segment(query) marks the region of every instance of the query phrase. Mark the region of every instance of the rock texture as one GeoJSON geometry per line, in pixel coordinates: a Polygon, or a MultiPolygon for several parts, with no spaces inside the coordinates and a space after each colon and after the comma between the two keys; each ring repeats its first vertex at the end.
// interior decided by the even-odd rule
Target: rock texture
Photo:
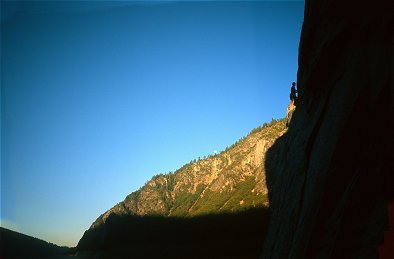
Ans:
{"type": "Polygon", "coordinates": [[[387,226],[387,202],[393,199],[394,149],[394,11],[392,3],[379,1],[373,2],[367,1],[351,2],[321,0],[323,1],[305,1],[305,15],[299,50],[299,67],[297,81],[299,96],[297,108],[292,117],[288,132],[276,141],[266,155],[266,176],[272,213],[270,225],[261,258],[377,258],[377,245],[383,240],[383,233],[387,226]]]}
{"type": "Polygon", "coordinates": [[[294,112],[296,108],[295,101],[296,100],[290,100],[290,102],[287,109],[286,114],[286,126],[288,127],[290,123],[294,112]]]}

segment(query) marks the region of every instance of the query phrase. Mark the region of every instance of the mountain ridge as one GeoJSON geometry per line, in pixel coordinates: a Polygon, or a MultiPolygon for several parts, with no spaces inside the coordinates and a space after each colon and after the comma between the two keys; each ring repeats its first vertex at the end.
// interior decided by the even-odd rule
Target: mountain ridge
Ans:
{"type": "Polygon", "coordinates": [[[252,207],[268,206],[268,192],[265,184],[264,165],[265,153],[278,137],[286,133],[286,119],[273,120],[254,129],[246,136],[242,138],[235,143],[218,154],[210,155],[203,159],[193,160],[175,171],[167,174],[159,174],[154,176],[144,185],[98,217],[89,228],[92,229],[104,224],[108,217],[112,214],[119,216],[126,215],[134,215],[139,216],[150,215],[169,216],[173,217],[180,216],[193,216],[216,212],[227,212],[236,211],[252,207]]]}
{"type": "Polygon", "coordinates": [[[65,246],[59,246],[44,240],[36,237],[30,236],[26,234],[2,227],[0,227],[0,258],[32,258],[30,257],[39,258],[65,258],[67,253],[70,253],[71,249],[65,246]]]}

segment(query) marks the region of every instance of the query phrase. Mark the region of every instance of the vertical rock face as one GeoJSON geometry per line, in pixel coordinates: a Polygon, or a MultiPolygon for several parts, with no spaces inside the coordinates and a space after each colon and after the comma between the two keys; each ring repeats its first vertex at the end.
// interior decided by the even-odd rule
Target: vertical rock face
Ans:
{"type": "Polygon", "coordinates": [[[265,163],[267,184],[272,211],[270,227],[265,241],[262,258],[325,258],[334,257],[369,258],[377,256],[376,246],[382,241],[384,231],[387,226],[387,202],[393,199],[394,149],[394,11],[391,3],[360,1],[352,4],[341,1],[305,1],[305,15],[299,50],[299,66],[297,82],[299,93],[297,108],[292,117],[288,132],[275,142],[267,154],[265,163]]]}
{"type": "Polygon", "coordinates": [[[295,110],[296,106],[295,107],[295,102],[294,100],[290,100],[290,102],[287,108],[286,115],[286,125],[287,127],[290,123],[292,118],[292,116],[295,110]]]}

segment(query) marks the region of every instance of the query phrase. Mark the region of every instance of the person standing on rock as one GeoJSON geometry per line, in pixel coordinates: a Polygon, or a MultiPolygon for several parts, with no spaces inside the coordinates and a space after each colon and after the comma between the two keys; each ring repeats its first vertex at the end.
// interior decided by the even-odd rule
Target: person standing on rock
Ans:
{"type": "Polygon", "coordinates": [[[295,85],[296,87],[296,83],[294,82],[293,82],[291,87],[290,100],[296,100],[298,91],[297,92],[295,85]]]}
{"type": "Polygon", "coordinates": [[[293,82],[291,87],[290,98],[290,102],[287,109],[286,116],[286,127],[288,127],[290,123],[292,116],[296,106],[297,96],[298,92],[296,89],[296,84],[297,83],[293,82]]]}

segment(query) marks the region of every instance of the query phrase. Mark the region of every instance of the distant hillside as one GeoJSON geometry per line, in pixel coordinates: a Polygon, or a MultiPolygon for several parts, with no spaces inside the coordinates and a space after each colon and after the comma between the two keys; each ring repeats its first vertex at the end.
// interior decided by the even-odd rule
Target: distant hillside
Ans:
{"type": "Polygon", "coordinates": [[[247,136],[242,138],[224,151],[218,154],[209,156],[200,160],[194,160],[172,173],[156,175],[137,191],[128,195],[124,201],[119,203],[103,214],[90,227],[94,228],[104,223],[110,214],[123,215],[151,215],[174,216],[191,216],[212,213],[236,211],[251,207],[268,206],[267,189],[265,183],[264,167],[265,152],[279,136],[283,135],[286,130],[285,119],[277,120],[272,119],[271,123],[267,123],[251,131],[247,136]]]}
{"type": "Polygon", "coordinates": [[[61,258],[65,257],[65,254],[69,251],[69,247],[60,247],[42,240],[7,229],[0,227],[0,258],[61,258]]]}
{"type": "Polygon", "coordinates": [[[172,173],[156,175],[137,191],[130,194],[122,201],[97,218],[78,243],[78,253],[108,257],[131,256],[135,258],[203,258],[211,256],[210,258],[241,258],[258,258],[268,219],[268,192],[266,186],[264,162],[266,151],[272,146],[276,139],[286,132],[286,119],[274,120],[257,128],[222,152],[200,159],[194,160],[172,173]],[[200,255],[186,253],[190,250],[200,250],[200,255]]]}

